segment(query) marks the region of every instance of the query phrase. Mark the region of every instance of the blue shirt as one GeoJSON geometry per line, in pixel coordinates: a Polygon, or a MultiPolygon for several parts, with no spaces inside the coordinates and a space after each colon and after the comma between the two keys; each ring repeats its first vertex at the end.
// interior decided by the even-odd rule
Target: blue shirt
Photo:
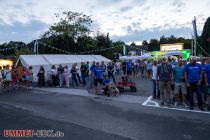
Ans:
{"type": "Polygon", "coordinates": [[[94,65],[93,64],[90,68],[90,71],[93,71],[94,70],[96,66],[94,65]]]}
{"type": "Polygon", "coordinates": [[[202,73],[203,71],[202,76],[202,82],[205,82],[205,75],[204,77],[205,70],[207,65],[206,64],[203,64],[201,65],[202,69],[202,73]]]}
{"type": "Polygon", "coordinates": [[[176,83],[183,83],[184,82],[182,78],[184,78],[184,69],[185,71],[184,66],[180,66],[182,67],[178,66],[173,68],[174,78],[176,83]]]}
{"type": "Polygon", "coordinates": [[[210,64],[208,64],[207,66],[206,64],[205,71],[205,72],[207,76],[208,84],[210,84],[210,64]]]}
{"type": "Polygon", "coordinates": [[[185,71],[187,74],[187,78],[188,82],[191,82],[189,83],[194,82],[198,82],[199,81],[201,77],[200,78],[200,74],[202,70],[202,68],[200,64],[196,63],[195,65],[189,64],[188,63],[185,67],[185,71]]]}
{"type": "Polygon", "coordinates": [[[111,80],[110,82],[110,79],[106,79],[104,80],[103,81],[103,85],[105,86],[109,84],[110,84],[111,80]]]}
{"type": "Polygon", "coordinates": [[[126,63],[127,69],[128,71],[132,71],[133,65],[133,63],[132,62],[128,62],[126,63]]]}
{"type": "Polygon", "coordinates": [[[99,67],[95,67],[94,72],[94,76],[95,74],[96,79],[102,79],[103,75],[103,70],[99,67]]]}

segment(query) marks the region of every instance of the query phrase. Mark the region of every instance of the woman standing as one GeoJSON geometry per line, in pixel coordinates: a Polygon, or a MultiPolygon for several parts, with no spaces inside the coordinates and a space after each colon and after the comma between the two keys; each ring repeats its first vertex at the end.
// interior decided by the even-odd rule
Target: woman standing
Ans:
{"type": "Polygon", "coordinates": [[[9,91],[9,87],[12,80],[12,75],[10,70],[9,69],[9,65],[7,65],[5,70],[4,73],[4,77],[2,78],[5,78],[5,88],[8,92],[9,91]]]}
{"type": "Polygon", "coordinates": [[[38,76],[38,86],[41,87],[45,86],[45,71],[43,66],[41,66],[37,76],[38,76]]]}
{"type": "Polygon", "coordinates": [[[67,64],[64,68],[64,75],[66,87],[69,87],[69,78],[70,72],[68,67],[67,64]]]}
{"type": "Polygon", "coordinates": [[[28,82],[29,78],[28,74],[28,70],[24,67],[23,69],[22,76],[22,85],[28,88],[28,82]]]}
{"type": "Polygon", "coordinates": [[[32,88],[33,80],[33,70],[31,65],[28,70],[28,86],[30,90],[32,88]]]}
{"type": "Polygon", "coordinates": [[[58,73],[56,68],[55,65],[53,65],[51,71],[52,81],[53,87],[57,87],[58,85],[58,76],[57,75],[58,73]]]}
{"type": "Polygon", "coordinates": [[[72,85],[74,88],[74,84],[75,82],[78,87],[79,85],[77,79],[77,71],[75,63],[72,67],[71,71],[72,79],[72,85]]]}

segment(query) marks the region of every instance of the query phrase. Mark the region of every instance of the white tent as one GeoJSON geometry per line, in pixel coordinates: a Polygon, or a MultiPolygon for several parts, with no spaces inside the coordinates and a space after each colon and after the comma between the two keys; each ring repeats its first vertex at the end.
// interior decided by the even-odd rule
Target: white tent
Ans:
{"type": "Polygon", "coordinates": [[[51,69],[52,65],[55,65],[56,67],[60,64],[64,66],[65,65],[66,65],[70,68],[74,63],[78,63],[79,68],[80,67],[80,63],[89,61],[90,63],[90,64],[94,61],[99,62],[103,61],[106,63],[112,61],[100,55],[62,55],[58,54],[54,55],[47,54],[49,55],[20,55],[16,65],[19,63],[21,63],[24,67],[29,68],[31,65],[33,68],[33,75],[35,83],[38,79],[37,76],[40,66],[43,66],[45,70],[45,76],[46,80],[48,77],[47,73],[52,70],[51,69]]]}

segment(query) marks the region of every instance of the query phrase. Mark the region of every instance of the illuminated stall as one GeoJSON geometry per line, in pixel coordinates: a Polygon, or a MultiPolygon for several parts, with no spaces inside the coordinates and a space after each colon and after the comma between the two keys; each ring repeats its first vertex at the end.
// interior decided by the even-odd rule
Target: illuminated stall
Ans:
{"type": "Polygon", "coordinates": [[[187,50],[183,50],[169,51],[157,51],[151,52],[151,56],[152,55],[154,59],[157,59],[155,60],[159,59],[164,56],[167,57],[171,56],[175,56],[186,59],[188,62],[190,58],[190,50],[186,49],[187,50]]]}
{"type": "Polygon", "coordinates": [[[3,67],[9,65],[10,69],[11,69],[14,63],[15,59],[16,58],[4,56],[0,56],[0,67],[3,67]]]}

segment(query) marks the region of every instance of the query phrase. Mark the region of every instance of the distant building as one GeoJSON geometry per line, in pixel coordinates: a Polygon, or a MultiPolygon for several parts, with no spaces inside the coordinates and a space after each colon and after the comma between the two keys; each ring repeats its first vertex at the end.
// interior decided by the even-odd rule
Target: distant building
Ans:
{"type": "Polygon", "coordinates": [[[127,47],[128,53],[128,54],[133,55],[140,55],[148,52],[148,46],[137,45],[135,46],[129,46],[127,47]]]}

